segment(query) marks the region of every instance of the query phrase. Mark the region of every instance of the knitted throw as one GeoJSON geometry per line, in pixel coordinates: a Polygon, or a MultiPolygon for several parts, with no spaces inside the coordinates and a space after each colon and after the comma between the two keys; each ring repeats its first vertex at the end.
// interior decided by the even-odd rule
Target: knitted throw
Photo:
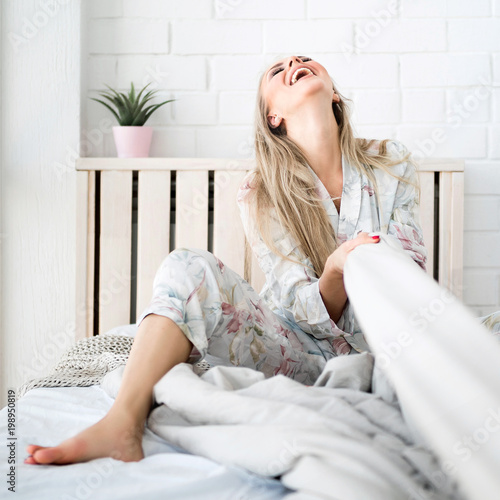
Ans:
{"type": "MultiPolygon", "coordinates": [[[[29,380],[16,390],[16,400],[23,396],[26,392],[32,389],[42,387],[84,387],[99,384],[105,375],[119,366],[126,364],[134,339],[125,335],[101,335],[87,338],[80,340],[65,352],[50,374],[40,378],[29,380]]],[[[211,366],[205,361],[199,361],[193,365],[193,371],[197,374],[205,373],[211,366]]]]}

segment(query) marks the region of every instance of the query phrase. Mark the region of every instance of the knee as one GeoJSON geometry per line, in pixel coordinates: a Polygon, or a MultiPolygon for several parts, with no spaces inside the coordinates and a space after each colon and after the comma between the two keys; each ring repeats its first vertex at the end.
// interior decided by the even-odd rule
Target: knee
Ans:
{"type": "Polygon", "coordinates": [[[177,248],[171,251],[163,261],[158,270],[160,272],[165,269],[173,267],[178,268],[185,268],[190,266],[195,263],[204,267],[208,266],[211,267],[216,265],[216,260],[213,254],[206,250],[195,248],[190,248],[180,247],[182,248],[177,248]]]}
{"type": "Polygon", "coordinates": [[[166,259],[171,258],[175,260],[184,260],[197,259],[201,258],[208,261],[213,261],[214,257],[212,253],[208,251],[203,249],[182,247],[181,248],[177,248],[170,252],[166,259]]]}

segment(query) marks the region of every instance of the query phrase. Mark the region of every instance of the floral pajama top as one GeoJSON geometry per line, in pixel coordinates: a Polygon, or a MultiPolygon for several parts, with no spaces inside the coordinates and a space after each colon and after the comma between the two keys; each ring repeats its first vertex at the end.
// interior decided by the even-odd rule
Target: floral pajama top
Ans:
{"type": "MultiPolygon", "coordinates": [[[[332,321],[319,292],[319,279],[307,267],[287,261],[275,255],[265,244],[253,225],[245,198],[251,188],[252,171],[246,175],[238,191],[237,200],[246,236],[253,251],[266,277],[266,282],[259,295],[266,301],[272,311],[317,340],[329,339],[337,354],[370,351],[348,300],[338,323],[332,321]]],[[[419,208],[414,187],[391,176],[379,169],[374,170],[380,194],[380,207],[377,202],[373,187],[368,178],[353,167],[342,157],[343,181],[340,214],[323,184],[313,170],[309,167],[316,179],[316,190],[322,200],[340,244],[356,237],[358,232],[377,232],[392,235],[417,263],[425,270],[427,255],[419,219],[419,208]]],[[[296,242],[276,224],[275,243],[283,254],[312,266],[311,261],[300,252],[296,242]]],[[[406,178],[414,178],[417,174],[415,167],[407,162],[402,162],[393,167],[395,173],[406,178]]],[[[387,144],[388,149],[396,158],[404,156],[407,152],[406,146],[394,139],[387,144]]]]}

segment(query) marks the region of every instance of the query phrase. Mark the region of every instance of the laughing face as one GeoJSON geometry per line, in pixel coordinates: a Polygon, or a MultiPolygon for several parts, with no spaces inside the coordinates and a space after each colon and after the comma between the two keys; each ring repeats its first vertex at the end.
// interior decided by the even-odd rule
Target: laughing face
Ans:
{"type": "Polygon", "coordinates": [[[272,65],[265,73],[262,80],[261,89],[262,96],[267,105],[267,119],[272,128],[278,127],[282,121],[299,114],[305,103],[312,98],[323,100],[327,103],[338,102],[339,98],[334,92],[331,79],[327,71],[322,65],[308,57],[302,56],[291,56],[272,65]]]}

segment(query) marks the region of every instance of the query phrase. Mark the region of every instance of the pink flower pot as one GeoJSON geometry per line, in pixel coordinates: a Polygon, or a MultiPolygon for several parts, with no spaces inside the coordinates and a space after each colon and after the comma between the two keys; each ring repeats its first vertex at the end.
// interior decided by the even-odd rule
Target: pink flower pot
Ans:
{"type": "Polygon", "coordinates": [[[113,126],[113,134],[118,156],[120,158],[133,158],[148,157],[152,138],[153,128],[148,126],[113,126]]]}

